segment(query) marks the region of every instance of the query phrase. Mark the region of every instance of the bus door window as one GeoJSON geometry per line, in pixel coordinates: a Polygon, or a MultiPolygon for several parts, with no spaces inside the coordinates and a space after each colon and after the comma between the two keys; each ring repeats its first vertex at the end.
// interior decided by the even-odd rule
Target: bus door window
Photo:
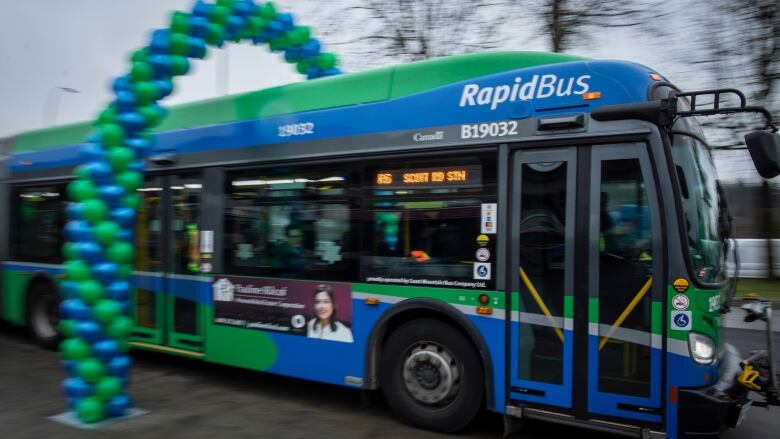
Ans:
{"type": "MultiPolygon", "coordinates": [[[[202,183],[193,179],[181,179],[170,186],[172,206],[171,229],[171,244],[174,273],[194,275],[200,273],[200,258],[199,237],[200,233],[199,220],[202,192],[202,183]]],[[[173,325],[174,331],[179,333],[197,335],[198,331],[197,318],[197,302],[177,295],[174,300],[174,314],[173,325]]]]}
{"type": "Polygon", "coordinates": [[[650,396],[651,313],[652,303],[650,288],[653,272],[652,237],[646,189],[638,159],[604,160],[601,165],[599,232],[599,350],[598,387],[600,391],[646,397],[650,396]]]}
{"type": "MultiPolygon", "coordinates": [[[[141,200],[137,215],[135,230],[136,254],[136,270],[140,272],[155,273],[162,271],[162,240],[163,232],[162,223],[163,189],[152,182],[148,182],[143,188],[137,189],[141,200]]],[[[156,293],[151,286],[139,281],[135,295],[135,319],[138,326],[143,328],[154,329],[158,327],[156,293]]]]}

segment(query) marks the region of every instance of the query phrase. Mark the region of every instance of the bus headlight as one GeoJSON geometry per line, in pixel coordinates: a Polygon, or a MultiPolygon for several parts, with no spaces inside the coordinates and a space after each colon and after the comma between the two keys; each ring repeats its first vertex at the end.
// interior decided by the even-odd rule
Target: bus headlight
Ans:
{"type": "Polygon", "coordinates": [[[691,332],[688,337],[689,347],[693,360],[699,364],[711,364],[714,359],[714,355],[715,351],[714,344],[711,338],[705,335],[699,333],[691,332]]]}

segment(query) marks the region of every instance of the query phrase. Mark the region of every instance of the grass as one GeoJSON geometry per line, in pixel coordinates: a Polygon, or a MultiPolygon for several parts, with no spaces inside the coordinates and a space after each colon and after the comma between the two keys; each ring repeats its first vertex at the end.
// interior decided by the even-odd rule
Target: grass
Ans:
{"type": "Polygon", "coordinates": [[[736,296],[739,297],[744,296],[750,293],[757,293],[760,298],[767,299],[773,299],[780,300],[780,280],[760,279],[740,279],[738,282],[736,296]]]}

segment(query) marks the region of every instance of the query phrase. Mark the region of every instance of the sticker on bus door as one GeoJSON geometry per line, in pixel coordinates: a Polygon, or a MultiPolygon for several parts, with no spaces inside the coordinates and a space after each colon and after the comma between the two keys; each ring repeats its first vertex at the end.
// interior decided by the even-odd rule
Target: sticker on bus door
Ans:
{"type": "Polygon", "coordinates": [[[214,323],[257,330],[278,332],[325,340],[353,343],[351,294],[351,284],[328,282],[317,282],[225,276],[216,278],[212,285],[214,305],[214,323]]]}

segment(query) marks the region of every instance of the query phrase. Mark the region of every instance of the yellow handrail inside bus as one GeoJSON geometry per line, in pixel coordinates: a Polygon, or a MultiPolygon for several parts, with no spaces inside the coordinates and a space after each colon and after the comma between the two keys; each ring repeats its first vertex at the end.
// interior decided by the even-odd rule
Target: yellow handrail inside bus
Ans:
{"type": "Polygon", "coordinates": [[[521,278],[523,282],[530,292],[539,307],[545,315],[552,326],[554,330],[561,342],[565,341],[564,340],[563,334],[559,326],[556,322],[548,308],[524,271],[521,266],[519,268],[519,273],[521,278]]]}
{"type": "Polygon", "coordinates": [[[620,326],[643,298],[650,289],[652,285],[652,277],[650,277],[626,308],[602,338],[599,344],[599,350],[601,350],[614,332],[616,328],[620,326]]]}

